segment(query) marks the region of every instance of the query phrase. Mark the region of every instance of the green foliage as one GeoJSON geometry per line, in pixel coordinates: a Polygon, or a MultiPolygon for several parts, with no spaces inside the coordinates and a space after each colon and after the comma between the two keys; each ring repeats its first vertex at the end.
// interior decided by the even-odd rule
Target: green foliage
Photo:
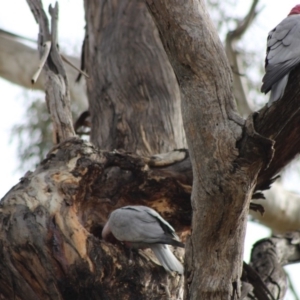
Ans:
{"type": "Polygon", "coordinates": [[[53,145],[52,142],[52,126],[50,118],[45,102],[40,99],[34,99],[29,105],[26,110],[27,111],[26,115],[21,122],[13,126],[12,131],[12,137],[15,139],[17,136],[18,148],[18,154],[20,161],[20,168],[24,170],[24,171],[34,167],[38,163],[44,158],[53,145]]]}
{"type": "MultiPolygon", "coordinates": [[[[53,146],[52,137],[52,122],[44,99],[37,97],[31,100],[26,90],[24,93],[25,103],[28,103],[28,107],[24,109],[26,112],[24,118],[11,129],[11,139],[17,140],[18,147],[17,150],[17,154],[19,158],[19,168],[24,172],[30,169],[34,169],[36,165],[44,159],[53,146]]],[[[73,119],[74,121],[82,111],[81,105],[78,105],[73,102],[71,107],[72,111],[73,119]]]]}

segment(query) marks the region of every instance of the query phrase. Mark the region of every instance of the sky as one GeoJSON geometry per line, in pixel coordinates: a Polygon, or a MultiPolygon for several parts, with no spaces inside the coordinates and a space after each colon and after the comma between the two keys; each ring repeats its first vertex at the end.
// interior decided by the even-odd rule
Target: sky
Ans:
{"type": "MultiPolygon", "coordinates": [[[[15,139],[11,134],[11,127],[27,115],[24,108],[24,104],[28,97],[24,95],[34,96],[36,92],[30,90],[25,93],[23,89],[0,78],[0,87],[2,102],[2,111],[0,119],[0,131],[1,147],[0,164],[1,168],[0,177],[0,199],[8,192],[11,187],[17,183],[24,173],[18,169],[19,164],[17,156],[17,143],[15,139]]],[[[282,19],[286,17],[292,7],[299,3],[291,0],[280,1],[268,0],[261,0],[258,5],[260,13],[245,38],[245,43],[248,49],[260,52],[262,66],[264,62],[266,39],[269,31],[275,27],[282,19]]],[[[63,0],[59,2],[60,17],[59,26],[59,33],[60,47],[68,54],[79,53],[84,33],[84,17],[82,0],[63,0]]],[[[0,28],[30,38],[37,39],[38,27],[25,0],[12,0],[2,2],[0,13],[0,28]]],[[[249,221],[245,244],[245,261],[249,259],[251,248],[254,242],[262,238],[269,236],[270,232],[266,227],[249,221]]],[[[246,0],[233,0],[236,4],[235,10],[232,14],[238,16],[243,16],[248,10],[252,1],[246,0]]],[[[299,296],[300,294],[300,284],[295,284],[299,281],[300,265],[290,265],[287,269],[291,276],[299,296]]],[[[285,181],[286,186],[290,189],[300,192],[299,177],[294,171],[285,181]]],[[[54,4],[54,1],[43,1],[45,7],[47,8],[50,3],[54,4]]],[[[289,293],[286,297],[287,300],[295,299],[289,293]]]]}

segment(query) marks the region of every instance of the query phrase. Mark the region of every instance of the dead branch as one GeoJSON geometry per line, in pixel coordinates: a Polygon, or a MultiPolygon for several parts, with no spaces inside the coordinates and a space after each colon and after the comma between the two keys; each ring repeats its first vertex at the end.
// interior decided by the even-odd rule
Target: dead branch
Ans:
{"type": "Polygon", "coordinates": [[[228,32],[226,38],[225,49],[228,60],[232,69],[233,83],[234,88],[233,90],[234,96],[236,100],[239,111],[242,116],[248,116],[252,111],[248,104],[249,102],[247,98],[248,90],[246,80],[244,77],[243,71],[242,64],[239,57],[239,52],[236,46],[237,42],[241,39],[243,35],[251,25],[257,14],[256,8],[259,0],[253,0],[252,5],[248,13],[241,22],[239,22],[236,28],[232,31],[228,32]]]}
{"type": "MultiPolygon", "coordinates": [[[[33,85],[31,84],[30,79],[38,67],[38,51],[26,45],[19,40],[28,40],[28,39],[0,29],[0,76],[13,83],[29,89],[40,90],[44,91],[46,78],[43,72],[37,82],[33,85]]],[[[65,67],[69,83],[70,94],[71,100],[80,105],[80,109],[86,109],[87,101],[87,97],[85,88],[85,77],[80,82],[76,83],[75,82],[76,77],[79,73],[66,64],[65,67]]],[[[65,55],[72,63],[78,67],[80,66],[80,62],[78,58],[65,55]]],[[[36,43],[36,41],[29,40],[32,42],[36,43]]]]}
{"type": "MultiPolygon", "coordinates": [[[[280,300],[284,298],[288,285],[286,274],[282,266],[293,263],[300,262],[300,234],[298,230],[297,232],[287,233],[283,235],[278,235],[258,241],[253,247],[250,264],[254,270],[258,273],[268,289],[272,294],[274,299],[280,300]]],[[[259,300],[258,291],[254,286],[253,293],[259,300]]],[[[249,299],[253,299],[250,295],[249,299]]]]}
{"type": "Polygon", "coordinates": [[[40,27],[39,40],[39,49],[41,56],[43,52],[43,46],[47,41],[51,41],[52,45],[45,67],[46,78],[46,100],[53,124],[53,135],[55,144],[66,140],[75,136],[70,107],[70,100],[68,82],[62,60],[58,50],[57,32],[58,12],[58,2],[53,9],[50,4],[49,11],[51,18],[51,33],[50,31],[47,17],[43,9],[41,1],[37,0],[28,0],[28,3],[35,18],[40,27]]]}

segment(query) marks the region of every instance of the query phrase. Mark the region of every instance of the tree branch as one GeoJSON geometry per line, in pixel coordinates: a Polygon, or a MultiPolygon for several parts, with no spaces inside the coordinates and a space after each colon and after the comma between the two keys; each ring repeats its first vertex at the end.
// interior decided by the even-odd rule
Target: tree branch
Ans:
{"type": "Polygon", "coordinates": [[[87,85],[92,126],[90,139],[92,143],[102,149],[122,149],[143,155],[151,155],[186,146],[185,135],[182,124],[180,91],[173,71],[158,35],[157,30],[144,2],[140,0],[117,0],[114,5],[109,5],[106,0],[84,0],[87,21],[83,61],[91,80],[87,80],[87,85]]]}
{"type": "Polygon", "coordinates": [[[300,195],[286,190],[280,182],[275,182],[270,190],[266,190],[264,193],[265,199],[255,199],[254,203],[262,205],[264,207],[265,211],[263,215],[254,211],[250,210],[250,214],[261,223],[270,228],[273,232],[278,233],[282,233],[299,229],[300,227],[300,217],[299,213],[300,209],[300,195]]]}
{"type": "Polygon", "coordinates": [[[299,83],[300,79],[300,65],[291,72],[287,86],[283,98],[273,104],[270,108],[264,107],[257,113],[253,114],[254,126],[259,135],[272,139],[275,143],[274,147],[275,151],[274,156],[268,168],[261,170],[259,175],[256,189],[261,189],[270,179],[281,171],[290,161],[296,157],[300,150],[300,133],[299,129],[300,117],[300,109],[299,105],[300,89],[299,83]]]}
{"type": "MultiPolygon", "coordinates": [[[[231,91],[231,75],[229,66],[222,46],[205,9],[203,1],[165,1],[148,1],[149,8],[157,25],[166,51],[171,62],[181,88],[183,117],[193,169],[193,184],[192,203],[193,209],[192,234],[186,248],[186,299],[238,299],[240,291],[240,274],[242,258],[242,250],[240,242],[244,239],[245,223],[249,202],[249,197],[252,193],[251,186],[255,181],[259,170],[263,166],[262,155],[262,149],[268,144],[271,150],[272,143],[258,137],[252,129],[253,141],[248,145],[249,151],[240,155],[235,142],[241,138],[241,130],[244,122],[237,114],[231,91]],[[255,162],[252,166],[245,160],[240,159],[239,155],[246,157],[254,146],[257,150],[255,162]]],[[[250,135],[251,126],[246,127],[250,135]]]]}
{"type": "Polygon", "coordinates": [[[228,32],[226,38],[226,42],[225,51],[231,67],[232,68],[233,82],[234,89],[233,90],[234,96],[236,100],[239,111],[243,116],[248,116],[252,111],[249,106],[249,102],[247,98],[248,90],[246,81],[242,69],[238,51],[236,48],[236,44],[247,30],[252,23],[255,18],[257,14],[256,8],[259,0],[253,0],[252,5],[248,13],[245,17],[237,26],[233,31],[228,32]]]}
{"type": "MultiPolygon", "coordinates": [[[[292,263],[300,262],[300,233],[298,232],[287,233],[284,235],[279,235],[258,241],[253,247],[250,264],[260,276],[275,299],[280,300],[284,298],[288,285],[285,270],[284,272],[283,266],[292,263]]],[[[253,293],[257,296],[256,293],[258,292],[254,287],[253,293]]],[[[250,296],[249,299],[253,299],[250,296]]]]}
{"type": "Polygon", "coordinates": [[[222,74],[224,70],[228,71],[222,48],[208,19],[203,2],[189,1],[184,4],[175,1],[149,1],[148,6],[158,27],[165,49],[171,62],[181,88],[183,117],[194,174],[192,200],[193,212],[192,235],[187,247],[187,271],[190,275],[187,279],[187,298],[219,299],[216,291],[222,291],[222,296],[234,299],[239,292],[238,282],[235,278],[239,268],[238,263],[241,258],[239,248],[234,246],[243,239],[245,211],[249,198],[258,181],[258,188],[268,188],[275,173],[261,180],[258,176],[259,172],[263,173],[265,169],[280,169],[275,157],[278,153],[276,148],[282,141],[276,137],[283,132],[286,136],[291,132],[286,125],[298,109],[295,105],[284,114],[286,119],[281,122],[275,117],[281,113],[283,109],[266,113],[268,117],[261,118],[261,111],[252,121],[252,116],[245,122],[242,138],[238,134],[240,127],[243,123],[236,115],[230,92],[230,73],[222,74]],[[234,250],[235,259],[231,258],[224,245],[234,250]],[[215,264],[221,269],[223,276],[216,275],[215,264]],[[219,254],[215,240],[222,244],[222,252],[219,254]],[[219,264],[223,261],[229,262],[230,268],[219,264]],[[217,259],[206,254],[218,252],[217,259]],[[230,237],[231,225],[236,235],[230,237]],[[229,280],[225,282],[217,281],[220,277],[229,280]],[[234,192],[229,188],[236,183],[234,192]],[[208,220],[208,216],[214,216],[214,220],[208,220]],[[225,186],[226,177],[230,179],[225,186]],[[230,205],[226,205],[229,197],[230,205]],[[226,207],[230,207],[230,211],[226,211],[226,207]],[[274,157],[274,143],[276,151],[274,157]],[[231,119],[236,124],[231,124],[231,119]],[[225,236],[226,240],[222,241],[225,236]]]}
{"type": "Polygon", "coordinates": [[[58,5],[56,2],[55,8],[49,7],[49,12],[52,18],[51,25],[51,34],[48,25],[48,19],[43,9],[41,1],[37,0],[28,0],[28,3],[34,16],[40,27],[39,42],[39,48],[40,54],[42,54],[44,42],[52,41],[52,46],[45,66],[46,80],[46,100],[49,111],[50,112],[53,124],[53,135],[55,144],[67,140],[75,135],[70,107],[70,102],[68,82],[61,58],[57,46],[57,33],[58,11],[58,5]]]}
{"type": "MultiPolygon", "coordinates": [[[[0,76],[13,83],[29,89],[40,90],[44,91],[45,83],[46,79],[43,71],[37,82],[33,85],[31,84],[30,79],[38,67],[38,51],[22,43],[17,39],[26,40],[28,39],[0,29],[0,76]]],[[[74,101],[79,105],[81,109],[86,109],[87,105],[86,85],[84,77],[79,83],[75,83],[75,80],[78,74],[73,68],[66,64],[65,66],[67,75],[69,82],[70,96],[72,101],[74,101]]],[[[80,66],[80,62],[78,58],[66,55],[69,61],[78,67],[80,66]]]]}
{"type": "MultiPolygon", "coordinates": [[[[139,295],[157,287],[158,282],[153,276],[153,265],[145,262],[139,256],[132,274],[128,274],[127,261],[117,248],[101,242],[97,239],[109,212],[115,208],[129,202],[148,205],[158,210],[167,219],[181,215],[182,230],[189,229],[191,214],[190,200],[184,197],[190,193],[190,187],[181,182],[189,182],[191,178],[178,175],[179,180],[174,183],[170,178],[174,173],[172,161],[176,161],[183,170],[189,167],[186,151],[179,151],[178,158],[171,158],[171,163],[162,170],[161,159],[153,158],[148,161],[132,155],[99,151],[77,140],[68,141],[55,148],[34,173],[26,175],[19,184],[6,195],[1,204],[1,262],[3,270],[14,270],[9,274],[2,275],[2,291],[8,297],[12,296],[17,285],[17,295],[28,292],[29,298],[34,299],[45,295],[58,298],[67,295],[70,290],[78,297],[92,297],[91,292],[97,291],[104,298],[113,297],[117,300],[133,281],[133,274],[138,274],[139,283],[132,292],[139,295]],[[104,265],[112,256],[115,262],[104,265]],[[78,287],[78,276],[83,279],[78,287]],[[152,171],[155,176],[148,181],[152,171]],[[149,273],[151,285],[144,288],[149,281],[149,273]],[[179,197],[174,200],[175,191],[179,197]],[[111,289],[112,283],[117,289],[111,289]]],[[[203,4],[189,1],[182,5],[182,1],[149,1],[149,6],[157,22],[182,91],[183,99],[184,122],[188,133],[194,180],[192,200],[193,208],[193,232],[188,244],[186,281],[187,297],[209,299],[226,298],[237,299],[239,295],[243,247],[241,242],[244,238],[248,206],[260,168],[268,166],[273,157],[273,145],[277,137],[276,132],[265,136],[255,127],[257,118],[249,118],[246,123],[237,115],[230,88],[231,81],[230,69],[220,43],[208,18],[203,4]]],[[[51,53],[46,65],[49,77],[60,72],[65,76],[57,57],[51,53]]],[[[49,33],[45,23],[43,10],[34,11],[37,19],[41,18],[41,43],[49,33]]],[[[64,140],[73,135],[70,129],[68,134],[57,132],[58,140],[64,140]]],[[[171,287],[176,289],[180,285],[175,277],[171,287]]],[[[277,129],[281,132],[285,130],[287,122],[277,129]]],[[[167,278],[164,274],[157,278],[161,281],[167,278]]]]}

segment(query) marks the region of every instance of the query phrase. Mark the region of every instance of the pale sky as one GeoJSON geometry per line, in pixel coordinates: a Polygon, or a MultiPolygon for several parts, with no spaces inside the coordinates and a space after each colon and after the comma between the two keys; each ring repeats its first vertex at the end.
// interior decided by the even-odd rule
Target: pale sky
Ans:
{"type": "MultiPolygon", "coordinates": [[[[0,89],[2,97],[2,111],[0,119],[0,136],[2,145],[0,159],[1,170],[0,175],[0,200],[11,187],[17,183],[19,179],[23,174],[18,169],[18,163],[16,153],[17,144],[14,139],[10,134],[11,127],[22,118],[26,117],[26,112],[23,107],[25,102],[23,89],[0,78],[0,89]]],[[[286,17],[290,10],[298,3],[291,0],[280,1],[268,0],[261,0],[259,6],[262,10],[255,23],[247,34],[246,38],[247,48],[255,51],[259,51],[261,57],[262,65],[264,63],[266,39],[268,32],[276,26],[282,19],[286,17]]],[[[60,9],[59,34],[60,46],[66,53],[74,53],[75,48],[79,53],[84,33],[84,25],[83,0],[63,0],[59,1],[60,9]]],[[[11,0],[2,2],[0,13],[0,28],[33,39],[37,39],[38,27],[25,0],[11,0]]],[[[249,222],[246,238],[245,247],[245,260],[248,260],[252,246],[254,242],[269,235],[269,230],[260,225],[249,222]]],[[[288,267],[299,296],[300,294],[300,265],[299,264],[288,267]]],[[[234,14],[243,16],[248,10],[252,1],[248,0],[239,0],[237,4],[234,14]]],[[[285,180],[286,186],[291,189],[300,191],[299,178],[298,174],[293,174],[285,180]]],[[[54,4],[54,1],[43,1],[45,7],[47,8],[50,2],[54,4]]],[[[291,300],[294,299],[289,293],[285,299],[291,300]]],[[[34,91],[28,91],[27,93],[34,95],[34,91]]]]}

